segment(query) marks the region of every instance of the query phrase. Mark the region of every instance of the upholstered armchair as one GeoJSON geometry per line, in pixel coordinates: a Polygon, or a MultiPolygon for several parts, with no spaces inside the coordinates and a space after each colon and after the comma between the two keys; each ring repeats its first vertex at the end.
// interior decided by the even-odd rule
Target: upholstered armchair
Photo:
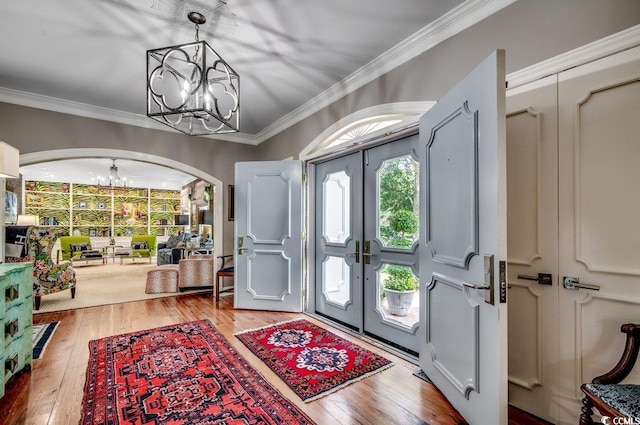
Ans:
{"type": "Polygon", "coordinates": [[[155,255],[156,249],[156,235],[133,235],[131,241],[131,247],[133,252],[138,254],[142,257],[150,257],[155,255]]]}
{"type": "Polygon", "coordinates": [[[76,235],[72,236],[60,236],[60,249],[57,254],[56,258],[56,262],[60,262],[60,260],[70,260],[74,255],[78,255],[84,251],[92,250],[91,243],[89,236],[81,235],[76,235]]]}
{"type": "MultiPolygon", "coordinates": [[[[17,229],[7,230],[7,238],[11,235],[16,235],[15,230],[19,230],[18,235],[18,241],[22,241],[27,243],[26,249],[22,251],[20,257],[14,257],[6,256],[7,262],[22,262],[33,261],[34,265],[34,287],[35,309],[40,310],[41,296],[70,289],[71,297],[75,298],[76,277],[71,263],[55,264],[51,256],[51,252],[57,237],[56,231],[52,229],[48,231],[31,226],[8,226],[16,228],[23,227],[23,229],[17,229]]],[[[7,239],[7,244],[11,243],[16,246],[15,239],[10,242],[7,239]]]]}

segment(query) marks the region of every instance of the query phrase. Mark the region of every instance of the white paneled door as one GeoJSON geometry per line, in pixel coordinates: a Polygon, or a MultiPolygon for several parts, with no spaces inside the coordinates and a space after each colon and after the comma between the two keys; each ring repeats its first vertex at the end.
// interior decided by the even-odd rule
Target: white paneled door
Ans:
{"type": "Polygon", "coordinates": [[[357,152],[315,165],[315,188],[315,312],[358,331],[362,331],[362,290],[363,292],[361,257],[363,243],[362,234],[362,173],[361,152],[357,152]]]}
{"type": "MultiPolygon", "coordinates": [[[[638,221],[640,205],[640,51],[639,47],[558,74],[559,142],[559,268],[560,272],[559,307],[559,374],[560,384],[557,398],[561,404],[559,423],[574,423],[579,412],[580,385],[609,370],[617,363],[626,340],[619,327],[628,322],[638,323],[640,316],[640,228],[638,221]]],[[[628,381],[639,382],[640,372],[637,367],[628,381]]]]}
{"type": "MultiPolygon", "coordinates": [[[[637,142],[640,126],[640,48],[634,48],[508,91],[507,97],[508,243],[509,322],[509,403],[557,424],[575,424],[579,419],[582,395],[580,385],[611,369],[619,359],[626,338],[619,330],[622,324],[639,321],[640,233],[637,217],[640,201],[638,197],[640,146],[637,142]]],[[[637,382],[640,372],[634,371],[628,381],[637,382]]]]}
{"type": "Polygon", "coordinates": [[[559,411],[555,392],[558,370],[558,227],[557,92],[557,76],[553,75],[507,92],[507,165],[508,243],[509,325],[509,403],[554,423],[559,411]]]}
{"type": "Polygon", "coordinates": [[[302,212],[302,165],[300,161],[264,161],[235,163],[235,256],[234,303],[236,308],[301,312],[303,307],[302,296],[302,233],[303,229],[302,212]]]}
{"type": "Polygon", "coordinates": [[[421,307],[420,328],[420,364],[423,370],[470,424],[507,424],[507,321],[505,264],[507,256],[506,243],[506,161],[504,51],[496,51],[441,99],[420,120],[419,160],[420,164],[420,254],[421,307]]]}

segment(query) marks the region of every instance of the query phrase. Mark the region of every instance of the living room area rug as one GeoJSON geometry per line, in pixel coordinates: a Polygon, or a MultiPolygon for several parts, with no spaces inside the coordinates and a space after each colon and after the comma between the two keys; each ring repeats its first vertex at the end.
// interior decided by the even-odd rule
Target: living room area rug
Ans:
{"type": "Polygon", "coordinates": [[[239,355],[226,339],[209,320],[200,320],[98,339],[89,342],[90,357],[87,369],[82,406],[81,425],[109,424],[128,425],[242,423],[267,424],[313,424],[312,420],[282,395],[239,355]]]}
{"type": "Polygon", "coordinates": [[[34,310],[34,314],[113,304],[189,294],[200,292],[213,292],[212,288],[200,289],[192,289],[182,292],[145,294],[147,271],[158,267],[153,260],[152,264],[142,263],[126,263],[120,266],[119,262],[105,264],[85,265],[74,267],[77,279],[76,288],[76,296],[72,300],[70,291],[63,291],[43,296],[39,310],[34,310]]]}
{"type": "Polygon", "coordinates": [[[47,323],[41,324],[34,324],[32,327],[32,332],[33,348],[32,359],[35,360],[41,358],[59,323],[58,320],[54,322],[47,323]]]}
{"type": "Polygon", "coordinates": [[[393,363],[389,360],[372,352],[306,320],[301,318],[279,323],[261,328],[239,332],[234,335],[244,344],[288,385],[303,401],[308,402],[318,399],[360,380],[391,367],[393,363]]]}

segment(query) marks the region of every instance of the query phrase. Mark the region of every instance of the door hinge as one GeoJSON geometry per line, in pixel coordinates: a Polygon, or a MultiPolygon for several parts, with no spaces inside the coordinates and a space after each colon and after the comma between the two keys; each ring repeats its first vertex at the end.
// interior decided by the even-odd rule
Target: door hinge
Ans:
{"type": "Polygon", "coordinates": [[[302,240],[306,240],[307,236],[307,235],[306,231],[302,231],[301,234],[301,238],[302,240]]]}
{"type": "Polygon", "coordinates": [[[306,173],[302,173],[301,178],[302,183],[305,184],[307,183],[307,175],[306,173]]]}

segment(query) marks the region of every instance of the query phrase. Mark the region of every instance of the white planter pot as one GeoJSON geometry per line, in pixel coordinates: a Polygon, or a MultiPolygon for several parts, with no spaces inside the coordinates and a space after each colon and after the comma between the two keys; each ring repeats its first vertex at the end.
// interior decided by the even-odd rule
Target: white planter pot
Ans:
{"type": "Polygon", "coordinates": [[[397,316],[403,317],[408,315],[412,305],[414,296],[416,291],[397,291],[388,289],[384,289],[386,296],[390,314],[397,316]]]}

